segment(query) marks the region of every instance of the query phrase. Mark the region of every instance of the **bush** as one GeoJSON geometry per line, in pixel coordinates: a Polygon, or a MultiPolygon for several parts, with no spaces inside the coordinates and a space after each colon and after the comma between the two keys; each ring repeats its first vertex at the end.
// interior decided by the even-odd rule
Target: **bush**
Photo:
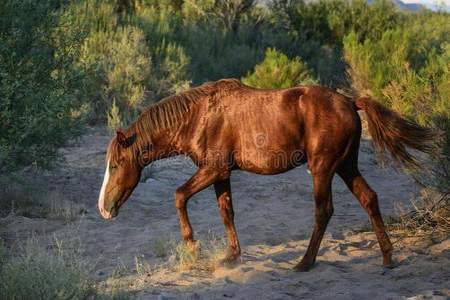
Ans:
{"type": "Polygon", "coordinates": [[[335,87],[341,87],[347,84],[345,76],[345,64],[342,58],[342,42],[344,37],[352,31],[356,34],[358,42],[367,38],[378,39],[387,30],[394,28],[402,22],[404,13],[400,12],[390,0],[377,0],[370,3],[364,0],[355,0],[349,1],[335,0],[304,1],[300,0],[273,0],[271,4],[271,26],[279,32],[284,32],[281,38],[285,42],[274,44],[279,49],[291,56],[298,56],[307,63],[316,78],[323,84],[335,87]],[[291,43],[286,44],[290,39],[291,43]]]}
{"type": "Polygon", "coordinates": [[[87,276],[87,267],[81,259],[71,253],[63,252],[62,249],[52,253],[47,252],[44,247],[39,245],[37,240],[31,239],[24,245],[20,255],[16,256],[11,256],[2,266],[0,273],[0,299],[84,299],[93,294],[94,291],[87,276]]]}
{"type": "Polygon", "coordinates": [[[0,168],[12,169],[33,163],[40,167],[49,167],[58,157],[57,149],[70,138],[80,133],[83,116],[79,99],[79,89],[82,83],[79,79],[80,74],[69,68],[74,60],[77,53],[71,50],[78,42],[77,37],[54,37],[58,27],[57,1],[23,1],[9,0],[2,2],[0,12],[0,81],[0,168]]]}
{"type": "Polygon", "coordinates": [[[125,126],[135,119],[145,106],[163,97],[187,87],[190,83],[186,79],[187,67],[189,60],[181,46],[171,40],[174,35],[172,25],[176,25],[177,19],[171,16],[171,9],[167,7],[156,8],[151,5],[134,5],[130,11],[119,10],[113,3],[85,0],[80,2],[74,2],[66,9],[61,22],[70,24],[68,31],[64,34],[76,36],[83,32],[87,33],[80,47],[80,55],[73,67],[85,74],[86,82],[83,98],[90,106],[90,122],[107,121],[112,131],[117,126],[125,126]]]}
{"type": "Polygon", "coordinates": [[[241,77],[249,70],[261,59],[263,47],[257,44],[253,41],[255,33],[253,27],[241,25],[236,31],[229,31],[221,26],[223,25],[206,19],[198,23],[187,23],[186,28],[184,29],[181,43],[189,56],[191,62],[188,67],[188,74],[194,83],[199,84],[208,81],[232,77],[241,77]]]}
{"type": "Polygon", "coordinates": [[[300,84],[307,84],[314,83],[315,81],[310,74],[308,69],[304,63],[297,57],[291,60],[284,54],[274,49],[267,49],[265,59],[260,64],[256,65],[253,73],[248,73],[246,77],[242,78],[243,82],[248,85],[259,88],[286,88],[293,87],[300,84]]]}
{"type": "Polygon", "coordinates": [[[79,204],[65,198],[62,193],[55,191],[50,191],[44,188],[35,185],[23,184],[18,184],[11,181],[2,179],[0,183],[0,192],[2,196],[0,203],[0,217],[5,216],[11,213],[30,218],[46,218],[52,220],[61,220],[68,223],[73,221],[86,211],[85,207],[79,204]]]}
{"type": "Polygon", "coordinates": [[[93,111],[95,115],[91,118],[101,120],[105,118],[105,112],[111,110],[114,102],[119,109],[123,122],[127,123],[135,118],[142,105],[146,88],[146,83],[149,79],[151,68],[151,61],[148,55],[149,50],[144,41],[144,35],[142,31],[136,27],[127,26],[120,27],[114,31],[100,31],[92,32],[85,40],[82,47],[79,65],[83,70],[91,70],[93,87],[94,94],[87,96],[94,107],[93,111]]]}
{"type": "Polygon", "coordinates": [[[435,190],[429,188],[427,189],[423,189],[420,196],[416,201],[412,201],[413,210],[406,212],[400,208],[399,216],[390,222],[389,226],[392,232],[402,234],[400,235],[415,236],[442,237],[447,238],[450,234],[450,193],[441,193],[435,190]]]}
{"type": "Polygon", "coordinates": [[[0,239],[0,299],[105,299],[131,299],[130,295],[119,282],[111,284],[109,277],[104,281],[96,283],[89,277],[93,264],[83,258],[83,245],[76,228],[70,227],[49,241],[48,237],[30,238],[23,242],[15,243],[14,248],[7,248],[0,239]]]}
{"type": "Polygon", "coordinates": [[[344,40],[345,58],[349,66],[348,72],[352,80],[354,89],[360,93],[372,95],[408,118],[413,119],[423,125],[440,128],[444,134],[441,152],[433,157],[435,169],[434,184],[444,190],[448,188],[450,166],[449,162],[450,144],[450,83],[450,71],[448,63],[450,56],[450,28],[446,25],[450,20],[450,16],[446,14],[425,14],[412,17],[403,25],[383,33],[380,39],[367,39],[360,43],[356,33],[349,34],[344,40]]]}

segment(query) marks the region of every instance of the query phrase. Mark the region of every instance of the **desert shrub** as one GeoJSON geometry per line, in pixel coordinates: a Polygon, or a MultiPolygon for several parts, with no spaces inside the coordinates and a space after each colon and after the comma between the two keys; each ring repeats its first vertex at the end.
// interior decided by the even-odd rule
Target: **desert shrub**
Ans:
{"type": "Polygon", "coordinates": [[[301,84],[305,84],[314,83],[314,80],[310,74],[306,65],[297,57],[291,60],[285,55],[275,49],[271,49],[267,49],[265,59],[260,64],[256,65],[253,73],[250,73],[241,80],[246,84],[254,87],[263,88],[286,88],[295,86],[301,84]]]}
{"type": "Polygon", "coordinates": [[[197,84],[207,81],[216,80],[223,78],[236,77],[241,77],[257,63],[261,58],[263,53],[260,46],[253,41],[252,31],[252,27],[242,25],[235,31],[229,31],[219,23],[206,19],[199,23],[187,23],[186,28],[184,29],[181,43],[191,59],[188,68],[188,73],[193,82],[197,84]]]}
{"type": "Polygon", "coordinates": [[[62,248],[52,252],[47,251],[44,246],[40,245],[38,241],[34,239],[30,239],[17,251],[18,255],[9,254],[9,259],[3,264],[0,273],[0,298],[5,299],[84,299],[93,294],[93,288],[88,278],[88,268],[84,261],[74,253],[65,252],[62,248]]]}
{"type": "Polygon", "coordinates": [[[197,241],[196,249],[193,249],[184,242],[177,243],[172,240],[168,240],[167,244],[170,245],[170,254],[168,258],[169,262],[169,267],[174,268],[179,271],[183,271],[195,269],[210,271],[214,271],[218,266],[225,255],[226,251],[226,242],[224,238],[213,233],[209,231],[203,242],[197,241]]]}
{"type": "Polygon", "coordinates": [[[11,213],[30,218],[47,218],[51,220],[61,220],[65,222],[72,222],[87,210],[83,206],[67,199],[63,194],[57,191],[49,191],[44,188],[24,183],[20,184],[9,179],[0,181],[0,190],[2,197],[0,204],[0,216],[4,216],[11,213]]]}
{"type": "Polygon", "coordinates": [[[390,231],[401,235],[416,236],[425,236],[448,237],[450,234],[450,193],[443,193],[429,188],[427,189],[423,189],[420,196],[416,199],[412,201],[412,210],[408,211],[400,207],[398,209],[398,216],[389,222],[390,231]]]}
{"type": "Polygon", "coordinates": [[[341,87],[346,84],[345,71],[346,63],[342,60],[343,46],[343,38],[352,31],[356,33],[358,41],[368,38],[377,39],[384,32],[395,27],[403,22],[404,14],[396,8],[391,1],[380,0],[374,1],[370,4],[363,0],[355,0],[351,1],[335,0],[306,1],[298,0],[275,0],[271,2],[271,25],[276,31],[281,32],[282,43],[277,43],[273,45],[290,56],[298,56],[307,63],[316,78],[323,84],[335,87],[341,87]]]}
{"type": "Polygon", "coordinates": [[[216,23],[221,25],[221,27],[228,31],[237,31],[242,22],[240,21],[245,18],[250,13],[254,7],[256,2],[255,0],[236,0],[232,1],[222,0],[195,0],[193,1],[186,1],[183,5],[183,12],[186,17],[196,20],[201,20],[206,17],[216,23]]]}
{"type": "Polygon", "coordinates": [[[169,94],[182,90],[189,86],[189,82],[186,78],[187,66],[189,62],[189,58],[182,47],[173,40],[175,35],[172,26],[176,26],[178,20],[171,15],[172,11],[169,6],[156,7],[150,4],[137,4],[124,10],[117,7],[116,2],[86,0],[79,2],[72,2],[64,12],[62,22],[70,24],[68,31],[63,34],[78,35],[82,32],[88,32],[80,46],[80,55],[74,65],[75,69],[79,70],[85,74],[87,83],[83,91],[83,100],[90,105],[90,118],[91,122],[106,121],[112,131],[117,126],[127,126],[145,106],[160,99],[169,94]]]}
{"type": "Polygon", "coordinates": [[[76,227],[70,227],[52,238],[46,237],[33,237],[15,244],[14,248],[7,248],[0,239],[0,299],[129,299],[131,295],[125,291],[123,286],[118,283],[106,285],[109,279],[96,283],[89,277],[93,264],[84,258],[84,247],[76,227]]]}
{"type": "Polygon", "coordinates": [[[412,17],[401,26],[383,33],[380,39],[367,39],[360,43],[356,33],[350,33],[344,40],[345,58],[349,66],[348,72],[352,80],[353,86],[359,93],[372,95],[408,118],[413,119],[423,125],[439,128],[443,133],[442,147],[433,159],[434,182],[426,182],[448,190],[449,175],[450,115],[450,72],[448,63],[449,59],[450,28],[446,25],[450,20],[450,15],[446,14],[425,13],[420,15],[412,17]]]}
{"type": "Polygon", "coordinates": [[[113,31],[99,31],[93,32],[86,38],[82,47],[79,63],[80,68],[87,70],[92,70],[93,77],[92,81],[98,84],[92,89],[97,90],[90,100],[94,106],[94,112],[97,118],[102,119],[106,117],[105,112],[110,111],[113,107],[113,103],[119,111],[123,122],[130,122],[141,108],[143,102],[146,85],[151,67],[151,61],[148,55],[149,51],[144,42],[144,34],[140,29],[129,26],[120,27],[113,31]]]}
{"type": "Polygon", "coordinates": [[[54,37],[58,27],[59,14],[57,10],[59,6],[58,1],[23,1],[7,0],[0,3],[0,149],[0,168],[15,168],[33,163],[41,167],[49,167],[59,156],[57,150],[68,139],[80,133],[80,126],[84,115],[80,114],[81,102],[78,98],[79,90],[82,82],[79,78],[80,74],[68,67],[74,62],[77,53],[71,49],[78,43],[77,37],[54,37]]]}
{"type": "Polygon", "coordinates": [[[190,81],[186,80],[187,76],[187,68],[190,60],[181,46],[171,42],[167,44],[163,41],[154,51],[155,62],[157,61],[155,73],[159,75],[152,80],[154,96],[153,97],[154,100],[171,94],[180,92],[190,87],[190,81]]]}
{"type": "Polygon", "coordinates": [[[2,272],[2,268],[5,263],[6,263],[7,257],[7,252],[6,248],[2,239],[0,239],[0,272],[2,272]]]}
{"type": "Polygon", "coordinates": [[[121,116],[120,111],[115,101],[114,101],[107,116],[107,126],[110,133],[114,133],[117,129],[124,127],[124,123],[121,116]]]}

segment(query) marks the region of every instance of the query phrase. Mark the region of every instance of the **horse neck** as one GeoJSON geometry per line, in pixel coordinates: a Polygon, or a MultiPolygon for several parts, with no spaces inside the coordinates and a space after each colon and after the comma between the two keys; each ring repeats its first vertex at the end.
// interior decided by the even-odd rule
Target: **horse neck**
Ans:
{"type": "MultiPolygon", "coordinates": [[[[151,141],[143,142],[143,144],[148,144],[148,156],[147,160],[144,164],[146,165],[158,160],[185,153],[179,148],[175,136],[176,138],[179,128],[170,128],[162,131],[151,134],[151,141]]],[[[140,157],[145,156],[145,154],[146,148],[140,150],[140,157]]]]}
{"type": "MultiPolygon", "coordinates": [[[[190,107],[176,120],[168,123],[171,125],[160,128],[152,129],[151,125],[142,126],[142,119],[134,124],[132,127],[133,132],[137,133],[138,139],[139,139],[138,144],[139,151],[145,150],[150,145],[148,153],[151,153],[148,163],[161,159],[182,154],[189,155],[191,151],[189,141],[189,136],[186,140],[186,133],[183,133],[184,127],[192,121],[193,111],[198,109],[200,103],[189,103],[190,107]]],[[[150,114],[147,115],[154,117],[150,114]]]]}

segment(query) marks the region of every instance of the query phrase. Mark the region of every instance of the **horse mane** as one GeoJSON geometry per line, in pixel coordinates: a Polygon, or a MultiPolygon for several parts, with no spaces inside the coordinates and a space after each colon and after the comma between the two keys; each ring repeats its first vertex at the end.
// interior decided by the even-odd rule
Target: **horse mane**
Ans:
{"type": "MultiPolygon", "coordinates": [[[[224,79],[214,82],[207,82],[197,87],[189,89],[178,94],[167,97],[156,103],[150,106],[144,111],[143,111],[135,122],[131,124],[127,131],[126,135],[130,137],[134,136],[135,140],[130,147],[133,154],[133,160],[140,153],[147,150],[154,134],[174,127],[179,125],[194,105],[223,91],[239,88],[245,86],[237,79],[224,79]]],[[[119,159],[119,143],[115,137],[111,142],[107,156],[112,161],[117,163],[119,159]]]]}

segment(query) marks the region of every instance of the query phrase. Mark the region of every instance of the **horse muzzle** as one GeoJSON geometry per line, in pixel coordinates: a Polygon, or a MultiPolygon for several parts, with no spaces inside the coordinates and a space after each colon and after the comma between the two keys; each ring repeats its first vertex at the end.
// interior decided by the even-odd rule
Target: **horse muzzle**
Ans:
{"type": "Polygon", "coordinates": [[[109,205],[109,209],[105,209],[105,205],[101,205],[99,200],[98,210],[99,209],[100,214],[104,219],[109,220],[114,218],[118,215],[119,209],[122,205],[128,198],[130,196],[131,192],[130,190],[126,190],[122,193],[121,193],[119,197],[114,197],[119,200],[115,200],[111,201],[113,205],[109,205]]]}

